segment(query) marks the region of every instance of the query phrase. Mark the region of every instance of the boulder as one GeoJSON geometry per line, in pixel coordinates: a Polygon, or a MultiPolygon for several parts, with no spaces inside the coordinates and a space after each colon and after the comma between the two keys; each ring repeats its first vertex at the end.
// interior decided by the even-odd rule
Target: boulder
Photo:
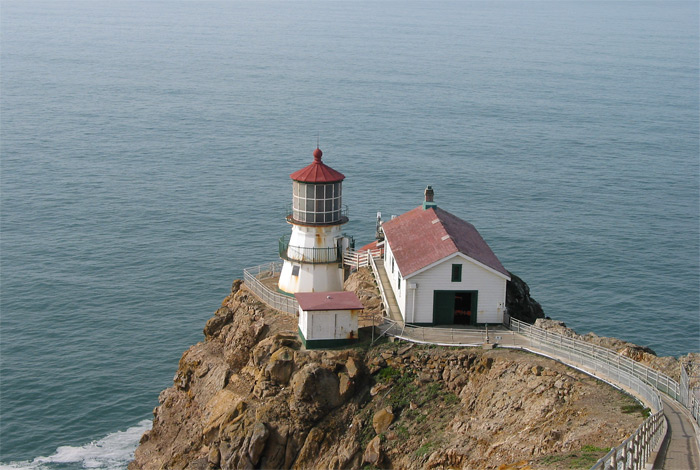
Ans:
{"type": "Polygon", "coordinates": [[[271,428],[263,456],[260,460],[260,468],[266,469],[281,468],[285,461],[285,454],[289,431],[289,427],[285,425],[280,426],[275,426],[271,428]]]}
{"type": "Polygon", "coordinates": [[[287,384],[294,368],[294,352],[291,348],[284,346],[275,351],[270,357],[267,365],[265,368],[265,377],[272,381],[283,385],[287,384]]]}
{"type": "Polygon", "coordinates": [[[253,432],[251,436],[247,451],[251,462],[254,466],[258,463],[269,435],[269,431],[266,425],[261,422],[257,422],[253,427],[253,432]]]}
{"type": "Polygon", "coordinates": [[[381,443],[380,436],[375,436],[369,443],[363,455],[363,464],[368,463],[377,466],[382,459],[381,447],[381,443]]]}
{"type": "Polygon", "coordinates": [[[341,372],[339,375],[339,392],[341,397],[344,401],[348,399],[352,394],[354,390],[354,384],[353,380],[349,378],[348,374],[341,372]]]}
{"type": "Polygon", "coordinates": [[[295,399],[300,401],[315,402],[323,409],[328,410],[335,408],[341,404],[342,400],[339,391],[339,380],[337,375],[331,371],[322,367],[315,363],[311,363],[306,365],[292,377],[290,384],[295,399]]]}
{"type": "Polygon", "coordinates": [[[357,377],[359,373],[359,367],[356,361],[353,357],[349,357],[345,365],[346,371],[347,369],[347,374],[349,378],[353,379],[357,377]]]}
{"type": "Polygon", "coordinates": [[[373,417],[372,423],[376,433],[380,434],[386,431],[393,421],[394,417],[391,407],[387,407],[376,412],[373,417]]]}
{"type": "Polygon", "coordinates": [[[245,409],[245,402],[240,397],[230,390],[224,389],[216,393],[211,400],[207,401],[205,412],[207,418],[206,423],[203,429],[203,435],[211,439],[223,426],[242,414],[245,409]]]}

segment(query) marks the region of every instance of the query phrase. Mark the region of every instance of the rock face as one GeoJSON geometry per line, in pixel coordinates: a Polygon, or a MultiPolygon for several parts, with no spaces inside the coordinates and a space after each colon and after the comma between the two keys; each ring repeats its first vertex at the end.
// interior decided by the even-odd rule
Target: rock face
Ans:
{"type": "Polygon", "coordinates": [[[506,285],[506,307],[509,315],[513,318],[532,324],[539,318],[544,318],[545,315],[541,306],[538,302],[531,298],[529,287],[521,278],[509,272],[511,279],[506,285]]]}
{"type": "Polygon", "coordinates": [[[504,350],[452,349],[384,342],[371,346],[366,342],[345,350],[305,351],[296,334],[296,317],[268,309],[237,280],[230,294],[204,328],[205,340],[184,352],[172,386],[160,394],[151,430],[145,433],[128,469],[274,469],[361,468],[365,463],[388,468],[492,468],[523,460],[536,463],[541,456],[580,449],[584,446],[610,447],[622,441],[642,420],[641,416],[621,413],[622,405],[631,403],[628,397],[560,364],[533,355],[504,350]]]}

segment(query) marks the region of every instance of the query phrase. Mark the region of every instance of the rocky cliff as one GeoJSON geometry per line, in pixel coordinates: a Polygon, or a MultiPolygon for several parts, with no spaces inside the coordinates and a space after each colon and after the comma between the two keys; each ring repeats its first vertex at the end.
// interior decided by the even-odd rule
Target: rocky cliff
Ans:
{"type": "MultiPolygon", "coordinates": [[[[183,353],[172,387],[161,392],[151,431],[144,434],[129,470],[141,469],[342,468],[560,468],[563,462],[588,453],[593,461],[630,434],[643,419],[635,402],[625,395],[561,364],[530,354],[515,351],[419,346],[385,341],[372,345],[366,339],[352,349],[304,351],[296,335],[296,318],[267,308],[239,281],[235,281],[230,294],[204,328],[205,340],[183,353]]],[[[370,282],[360,274],[351,280],[364,303],[378,307],[370,282]]]]}

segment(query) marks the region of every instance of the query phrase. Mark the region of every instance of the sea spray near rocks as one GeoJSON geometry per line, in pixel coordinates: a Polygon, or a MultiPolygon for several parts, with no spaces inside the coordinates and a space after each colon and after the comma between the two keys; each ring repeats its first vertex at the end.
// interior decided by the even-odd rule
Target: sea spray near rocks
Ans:
{"type": "Polygon", "coordinates": [[[101,470],[121,470],[125,468],[129,461],[133,459],[134,452],[143,433],[151,429],[152,420],[144,420],[124,431],[118,431],[108,435],[103,438],[81,446],[60,446],[53,455],[42,457],[38,457],[31,461],[19,462],[14,462],[7,464],[0,464],[0,470],[48,470],[57,466],[65,469],[67,464],[74,468],[85,468],[101,470]]]}

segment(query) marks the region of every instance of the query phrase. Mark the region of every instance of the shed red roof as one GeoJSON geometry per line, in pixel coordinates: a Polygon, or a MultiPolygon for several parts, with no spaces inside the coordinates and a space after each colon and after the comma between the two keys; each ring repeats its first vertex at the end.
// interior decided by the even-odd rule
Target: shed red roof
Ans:
{"type": "Polygon", "coordinates": [[[438,207],[425,209],[420,206],[412,210],[384,223],[382,227],[401,274],[406,277],[425,267],[443,259],[455,253],[459,252],[509,277],[507,271],[473,225],[438,207]]]}
{"type": "Polygon", "coordinates": [[[345,176],[341,173],[324,164],[321,159],[322,155],[322,151],[318,148],[314,152],[314,162],[306,167],[291,174],[290,177],[293,180],[306,183],[327,183],[336,182],[344,180],[345,176]]]}
{"type": "Polygon", "coordinates": [[[329,310],[354,310],[363,309],[363,306],[356,294],[350,291],[338,291],[334,292],[306,292],[294,294],[297,299],[302,310],[308,311],[329,310]]]}

